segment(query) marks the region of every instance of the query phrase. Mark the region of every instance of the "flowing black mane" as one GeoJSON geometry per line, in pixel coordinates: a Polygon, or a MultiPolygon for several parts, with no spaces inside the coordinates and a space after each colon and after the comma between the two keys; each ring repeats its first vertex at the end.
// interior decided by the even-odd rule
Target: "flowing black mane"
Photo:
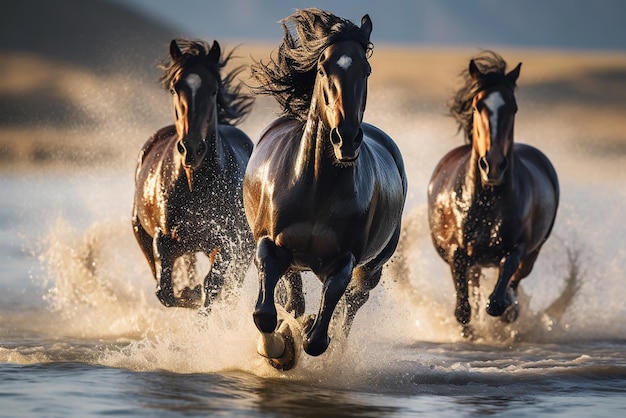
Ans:
{"type": "Polygon", "coordinates": [[[221,71],[228,63],[232,57],[233,51],[221,56],[219,61],[209,59],[208,54],[211,48],[209,44],[200,40],[176,39],[177,44],[183,54],[178,60],[174,60],[169,56],[163,60],[159,66],[164,71],[159,80],[165,89],[171,90],[172,84],[177,78],[179,74],[187,68],[197,65],[204,65],[218,81],[220,86],[217,99],[218,111],[218,124],[236,125],[242,121],[248,114],[254,101],[254,97],[241,92],[242,84],[236,81],[236,76],[245,68],[242,66],[236,67],[222,78],[221,71]]]}
{"type": "Polygon", "coordinates": [[[282,20],[284,35],[282,44],[279,46],[276,59],[271,58],[268,65],[256,60],[251,68],[253,78],[257,80],[260,85],[254,89],[256,93],[273,95],[282,107],[282,115],[301,120],[306,119],[311,101],[316,74],[316,66],[318,58],[327,47],[337,42],[349,40],[359,42],[369,56],[374,47],[358,26],[347,20],[336,16],[326,11],[314,8],[302,9],[282,20]]]}
{"type": "Polygon", "coordinates": [[[457,121],[459,131],[464,131],[466,141],[471,143],[472,137],[473,120],[472,111],[472,102],[473,98],[479,91],[497,84],[504,84],[509,86],[512,90],[516,87],[510,83],[505,77],[507,64],[500,55],[492,51],[484,51],[483,53],[473,58],[476,65],[483,75],[475,81],[470,74],[469,69],[465,69],[460,75],[464,81],[464,85],[458,90],[448,105],[450,113],[457,121]]]}

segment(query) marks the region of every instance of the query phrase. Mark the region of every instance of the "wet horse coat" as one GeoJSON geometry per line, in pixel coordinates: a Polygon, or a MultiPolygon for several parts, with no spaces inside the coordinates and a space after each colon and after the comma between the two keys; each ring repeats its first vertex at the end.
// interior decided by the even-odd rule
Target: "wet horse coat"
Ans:
{"type": "Polygon", "coordinates": [[[505,62],[493,52],[471,61],[466,77],[466,85],[457,95],[451,108],[471,143],[454,149],[444,156],[435,169],[428,188],[428,211],[432,240],[439,254],[450,266],[457,296],[455,315],[458,322],[463,325],[466,337],[473,334],[469,326],[471,311],[468,296],[468,285],[477,286],[481,267],[493,266],[499,269],[498,280],[487,304],[487,312],[494,316],[503,316],[504,320],[511,322],[517,318],[518,310],[516,291],[521,279],[529,275],[542,246],[550,234],[555,220],[559,198],[559,186],[556,172],[547,157],[533,146],[513,143],[514,118],[517,108],[514,91],[521,64],[508,74],[504,74],[505,62]]]}
{"type": "Polygon", "coordinates": [[[279,56],[279,63],[270,68],[259,63],[253,68],[255,76],[263,83],[263,93],[272,94],[284,105],[285,116],[272,122],[260,136],[247,168],[244,186],[244,203],[248,220],[257,244],[256,263],[259,273],[259,293],[253,318],[262,336],[260,353],[274,360],[273,366],[289,369],[283,356],[285,343],[279,330],[273,290],[284,275],[290,294],[287,308],[299,317],[304,310],[299,271],[311,270],[324,285],[318,314],[304,323],[304,350],[311,355],[321,355],[329,345],[328,327],[337,303],[344,294],[348,308],[341,327],[347,335],[356,311],[367,301],[369,291],[379,282],[382,267],[394,252],[399,238],[402,212],[407,188],[402,156],[391,138],[378,128],[362,122],[370,70],[366,55],[372,23],[367,15],[363,18],[361,27],[317,9],[298,11],[286,20],[296,26],[300,38],[295,42],[286,26],[282,53],[296,55],[301,44],[316,42],[315,36],[327,36],[332,26],[336,31],[310,60],[307,69],[293,69],[305,60],[291,61],[289,57],[279,56]],[[294,80],[300,77],[310,79],[307,85],[280,86],[280,80],[294,80]],[[288,76],[281,78],[280,62],[288,76]]]}
{"type": "Polygon", "coordinates": [[[218,294],[229,276],[235,288],[241,283],[251,261],[254,245],[245,217],[242,200],[243,175],[252,149],[252,143],[245,133],[234,126],[247,112],[252,102],[251,98],[238,92],[240,87],[231,85],[237,69],[222,78],[220,70],[226,63],[230,55],[221,61],[221,49],[216,41],[211,48],[205,43],[182,40],[173,41],[170,46],[170,61],[162,77],[163,85],[173,93],[176,124],[161,129],[145,144],[140,154],[136,174],[136,186],[132,223],[136,238],[147,259],[157,283],[157,297],[164,306],[192,307],[199,306],[204,298],[204,306],[208,307],[218,294]],[[201,287],[183,289],[180,295],[176,295],[172,278],[175,261],[182,256],[187,262],[188,275],[193,276],[195,268],[195,255],[199,252],[206,254],[212,263],[201,287]]]}

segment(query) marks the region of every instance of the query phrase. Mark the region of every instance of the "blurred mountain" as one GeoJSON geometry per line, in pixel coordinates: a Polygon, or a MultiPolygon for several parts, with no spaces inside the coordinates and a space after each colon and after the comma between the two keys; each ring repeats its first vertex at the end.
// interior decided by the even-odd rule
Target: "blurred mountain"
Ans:
{"type": "Polygon", "coordinates": [[[50,60],[76,65],[100,73],[109,73],[136,68],[151,68],[155,66],[156,58],[167,52],[167,45],[176,32],[163,23],[136,12],[120,4],[104,0],[22,0],[3,3],[0,19],[0,55],[16,52],[34,54],[50,60]]]}
{"type": "Polygon", "coordinates": [[[230,38],[245,41],[250,39],[278,41],[282,35],[279,21],[296,9],[314,6],[327,10],[358,23],[363,14],[369,13],[375,26],[372,36],[374,42],[397,43],[417,45],[447,45],[477,48],[494,47],[525,47],[618,50],[626,50],[626,2],[622,0],[533,0],[513,1],[491,0],[315,0],[236,0],[224,1],[188,0],[114,0],[157,18],[196,36],[230,38]]]}

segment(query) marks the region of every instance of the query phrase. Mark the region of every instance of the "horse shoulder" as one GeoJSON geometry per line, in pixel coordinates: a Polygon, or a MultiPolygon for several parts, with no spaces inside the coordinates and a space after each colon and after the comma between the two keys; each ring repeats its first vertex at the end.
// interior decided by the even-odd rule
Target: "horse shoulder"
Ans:
{"type": "MultiPolygon", "coordinates": [[[[457,174],[459,170],[467,170],[469,161],[471,154],[471,145],[466,144],[453,149],[443,156],[434,169],[429,183],[428,192],[429,196],[437,194],[446,189],[448,193],[454,190],[459,177],[457,174]]],[[[465,173],[464,178],[467,173],[465,173]]]]}
{"type": "Polygon", "coordinates": [[[174,125],[170,125],[160,129],[145,142],[139,154],[138,163],[138,169],[142,166],[145,158],[157,145],[163,145],[165,140],[166,141],[176,135],[176,129],[174,125]]]}
{"type": "Polygon", "coordinates": [[[523,162],[529,171],[534,172],[541,172],[550,180],[558,196],[559,191],[558,176],[553,165],[547,156],[539,149],[528,144],[516,143],[515,148],[515,153],[523,162]]]}
{"type": "Polygon", "coordinates": [[[399,174],[402,180],[403,192],[405,196],[408,188],[406,173],[403,158],[399,148],[390,136],[380,129],[373,125],[365,123],[363,123],[362,127],[365,138],[366,138],[374,143],[382,146],[392,157],[399,174]]]}

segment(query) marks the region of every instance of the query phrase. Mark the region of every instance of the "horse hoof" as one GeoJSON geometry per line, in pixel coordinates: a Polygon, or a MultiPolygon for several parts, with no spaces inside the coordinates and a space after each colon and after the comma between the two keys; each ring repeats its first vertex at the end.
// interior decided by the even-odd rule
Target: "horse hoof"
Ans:
{"type": "Polygon", "coordinates": [[[462,328],[461,334],[463,338],[467,340],[472,341],[476,340],[476,335],[472,327],[468,325],[463,325],[462,328]]]}
{"type": "Polygon", "coordinates": [[[506,305],[498,302],[492,299],[488,302],[486,309],[486,312],[490,315],[495,317],[499,317],[502,316],[505,311],[507,307],[506,305]]]}
{"type": "Polygon", "coordinates": [[[512,323],[516,321],[519,315],[519,304],[517,303],[513,303],[505,310],[503,314],[500,318],[503,322],[508,323],[512,323]]]}
{"type": "Polygon", "coordinates": [[[281,331],[284,340],[285,346],[283,353],[280,357],[276,358],[269,358],[268,363],[274,368],[280,371],[286,371],[291,369],[295,366],[296,362],[296,352],[294,340],[290,329],[287,325],[284,330],[281,331]]]}
{"type": "Polygon", "coordinates": [[[308,354],[312,356],[318,356],[324,353],[327,349],[330,343],[330,339],[328,335],[320,336],[311,336],[307,335],[304,341],[303,345],[304,351],[308,354]]]}

